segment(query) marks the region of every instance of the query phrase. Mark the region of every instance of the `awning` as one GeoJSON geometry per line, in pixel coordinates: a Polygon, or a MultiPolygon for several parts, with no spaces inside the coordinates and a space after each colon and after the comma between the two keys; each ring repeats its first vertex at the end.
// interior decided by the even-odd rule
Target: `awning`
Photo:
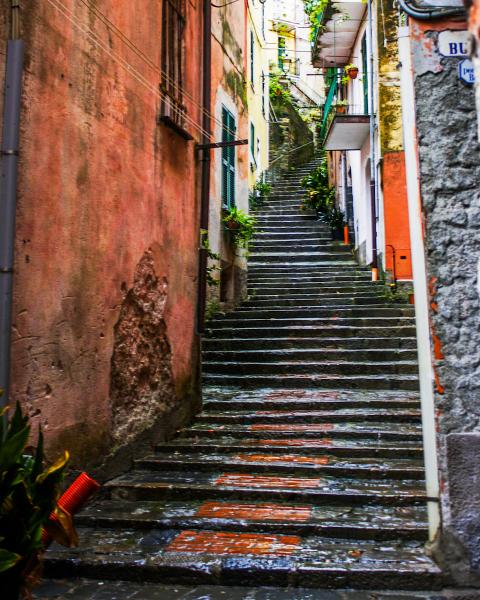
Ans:
{"type": "Polygon", "coordinates": [[[369,115],[344,115],[340,114],[335,116],[329,128],[325,141],[324,148],[327,150],[360,150],[369,135],[370,123],[370,119],[369,115]]]}
{"type": "Polygon", "coordinates": [[[331,6],[326,9],[321,19],[320,28],[314,43],[313,56],[313,66],[318,68],[325,67],[342,67],[349,63],[349,59],[366,10],[366,4],[360,0],[334,0],[331,6]]]}

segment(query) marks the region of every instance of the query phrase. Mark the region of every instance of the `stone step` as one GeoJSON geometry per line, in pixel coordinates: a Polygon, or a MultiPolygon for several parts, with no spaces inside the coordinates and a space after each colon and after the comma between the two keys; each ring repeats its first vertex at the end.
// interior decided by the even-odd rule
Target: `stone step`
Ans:
{"type": "Polygon", "coordinates": [[[281,409],[277,407],[272,410],[246,410],[246,408],[234,410],[229,407],[228,412],[224,413],[210,409],[205,409],[197,417],[196,422],[201,423],[221,424],[225,423],[232,424],[277,423],[281,425],[287,425],[291,423],[313,423],[317,424],[334,423],[381,422],[420,423],[421,413],[419,406],[415,408],[376,408],[372,407],[364,408],[337,407],[324,410],[316,408],[310,408],[306,410],[301,410],[293,406],[289,409],[281,409]]]}
{"type": "Polygon", "coordinates": [[[380,362],[341,361],[292,361],[278,359],[274,362],[216,362],[210,361],[204,364],[203,372],[207,376],[214,374],[243,375],[277,375],[281,377],[285,374],[289,376],[298,375],[303,375],[311,377],[319,376],[324,377],[329,374],[338,375],[377,375],[387,378],[392,375],[418,374],[418,365],[416,361],[398,360],[391,362],[384,361],[380,362]]]}
{"type": "Polygon", "coordinates": [[[259,309],[264,308],[289,308],[297,306],[300,307],[304,306],[322,308],[335,307],[364,306],[368,305],[372,307],[388,307],[382,295],[357,295],[353,297],[323,296],[309,297],[300,297],[293,295],[286,297],[264,298],[251,297],[253,298],[244,301],[242,305],[242,309],[251,308],[259,309]]]}
{"type": "Polygon", "coordinates": [[[333,374],[317,375],[295,374],[282,375],[276,374],[241,375],[237,374],[205,374],[202,382],[208,385],[224,386],[236,386],[240,388],[275,387],[298,389],[316,387],[320,389],[342,389],[375,390],[408,390],[417,391],[419,386],[418,379],[416,375],[371,375],[343,375],[333,374]]]}
{"type": "Polygon", "coordinates": [[[367,284],[372,286],[372,289],[376,287],[383,287],[384,285],[382,281],[372,282],[370,273],[360,272],[352,272],[342,275],[335,275],[331,273],[317,274],[303,273],[282,274],[275,276],[256,274],[252,278],[252,274],[249,275],[248,286],[252,288],[256,288],[263,287],[267,288],[281,286],[283,290],[286,287],[294,287],[297,285],[307,285],[330,286],[347,284],[356,285],[363,285],[367,284]]]}
{"type": "Polygon", "coordinates": [[[338,253],[351,254],[350,246],[345,245],[341,245],[334,246],[330,243],[320,243],[316,241],[308,240],[292,240],[286,243],[285,241],[273,243],[269,241],[254,242],[250,244],[249,248],[251,255],[259,253],[266,253],[278,255],[283,255],[293,253],[299,253],[312,252],[326,254],[338,253]]]}
{"type": "Polygon", "coordinates": [[[414,322],[412,318],[399,316],[391,317],[373,317],[369,316],[357,317],[344,317],[340,316],[332,321],[332,319],[312,316],[307,318],[303,317],[270,318],[238,318],[235,314],[232,318],[215,319],[211,324],[211,329],[215,330],[223,328],[232,328],[239,329],[255,327],[261,328],[270,327],[275,329],[297,327],[315,327],[324,328],[332,334],[337,328],[346,327],[361,329],[367,327],[377,328],[384,327],[394,327],[411,326],[414,322]]]}
{"type": "Polygon", "coordinates": [[[324,393],[306,392],[302,394],[293,394],[288,389],[273,393],[265,389],[265,395],[257,394],[253,395],[234,393],[227,394],[213,391],[210,395],[203,394],[203,411],[216,412],[222,411],[227,414],[233,411],[243,410],[256,411],[283,411],[290,410],[295,412],[318,411],[343,412],[347,410],[353,411],[357,409],[361,411],[372,409],[376,410],[385,409],[420,410],[420,400],[415,395],[387,394],[348,394],[336,392],[324,393]]]}
{"type": "Polygon", "coordinates": [[[306,455],[319,456],[330,455],[347,457],[380,458],[414,458],[418,460],[423,460],[423,451],[421,440],[384,440],[378,441],[374,436],[370,439],[351,439],[338,436],[333,438],[326,437],[320,438],[284,437],[276,437],[272,439],[270,433],[265,433],[264,437],[268,436],[268,439],[254,438],[245,438],[230,436],[209,438],[200,436],[178,438],[173,441],[157,445],[157,451],[171,451],[178,454],[190,452],[192,448],[199,452],[219,452],[232,454],[256,451],[277,456],[286,454],[293,455],[306,455]]]}
{"type": "Polygon", "coordinates": [[[233,363],[253,362],[257,363],[262,362],[268,363],[280,360],[313,362],[318,361],[324,362],[333,361],[351,362],[360,361],[382,362],[405,361],[417,362],[417,349],[384,349],[386,348],[351,350],[339,349],[289,348],[291,349],[278,349],[266,351],[264,349],[234,350],[205,350],[202,357],[206,363],[224,361],[233,363]]]}
{"type": "Polygon", "coordinates": [[[401,481],[390,479],[369,479],[338,477],[323,474],[321,478],[302,475],[293,476],[279,475],[273,471],[269,472],[250,470],[250,474],[238,472],[232,466],[225,470],[204,472],[196,470],[170,471],[134,470],[105,484],[104,488],[113,500],[140,501],[144,500],[201,499],[211,498],[216,500],[233,498],[240,500],[248,499],[269,501],[275,499],[309,501],[326,501],[332,504],[341,504],[347,502],[354,504],[374,503],[400,506],[425,501],[426,495],[424,485],[417,480],[405,479],[401,481]]]}
{"type": "MultiPolygon", "coordinates": [[[[268,307],[254,308],[250,306],[239,306],[235,311],[227,313],[217,317],[215,319],[260,318],[291,318],[292,316],[301,318],[306,317],[328,317],[334,319],[341,317],[362,317],[366,316],[377,317],[405,317],[414,318],[414,310],[407,305],[402,305],[392,306],[381,304],[364,306],[340,305],[322,307],[318,305],[303,304],[297,307],[273,308],[268,307]]],[[[255,299],[260,298],[255,295],[255,299]]]]}
{"type": "Polygon", "coordinates": [[[249,337],[242,338],[234,334],[229,338],[204,338],[203,347],[206,351],[211,350],[215,351],[270,350],[276,350],[281,351],[287,349],[336,349],[341,350],[364,349],[381,349],[385,350],[396,349],[412,349],[416,351],[416,339],[413,334],[409,337],[367,337],[361,338],[347,337],[249,337]]]}
{"type": "Polygon", "coordinates": [[[292,240],[296,239],[309,240],[323,240],[332,244],[334,244],[328,231],[323,232],[317,230],[311,231],[293,230],[287,229],[285,231],[269,232],[257,231],[252,241],[262,241],[281,240],[288,244],[292,240]]]}
{"type": "Polygon", "coordinates": [[[410,459],[388,459],[342,458],[331,455],[327,456],[292,455],[286,454],[282,456],[264,455],[260,453],[243,453],[239,455],[223,455],[219,453],[210,452],[205,454],[194,452],[187,454],[178,455],[174,453],[158,452],[156,454],[135,461],[135,468],[151,471],[169,471],[173,472],[182,471],[209,472],[234,470],[239,473],[247,473],[251,472],[284,475],[305,476],[326,475],[339,478],[344,477],[352,477],[364,479],[415,480],[423,481],[424,477],[423,462],[410,459]]]}
{"type": "Polygon", "coordinates": [[[283,263],[287,261],[291,264],[299,262],[302,263],[317,263],[339,261],[348,263],[352,261],[349,253],[339,251],[323,252],[317,251],[307,252],[299,250],[300,251],[284,252],[251,252],[249,261],[251,265],[258,263],[276,263],[278,262],[283,263]]]}
{"type": "Polygon", "coordinates": [[[394,589],[439,589],[442,584],[441,572],[425,554],[420,541],[383,544],[380,552],[376,540],[332,539],[321,535],[291,536],[230,531],[188,530],[127,529],[122,531],[99,528],[83,528],[78,532],[83,541],[82,549],[66,549],[56,546],[50,550],[46,563],[46,575],[52,577],[76,577],[88,575],[106,580],[129,580],[158,583],[228,585],[272,585],[288,587],[302,587],[394,589]]]}
{"type": "Polygon", "coordinates": [[[228,327],[216,328],[210,323],[208,327],[209,335],[213,338],[225,338],[229,339],[236,338],[242,339],[251,338],[249,339],[265,338],[268,332],[268,339],[282,338],[286,336],[290,338],[330,338],[333,336],[337,338],[366,338],[413,337],[417,334],[415,327],[410,325],[398,326],[358,326],[354,328],[348,325],[339,326],[337,325],[333,328],[326,328],[319,325],[302,326],[298,325],[292,325],[279,328],[272,323],[264,327],[242,327],[240,332],[237,327],[228,327]]]}
{"type": "Polygon", "coordinates": [[[376,505],[372,506],[343,506],[321,507],[307,504],[250,502],[244,503],[221,501],[186,501],[137,502],[102,500],[75,516],[75,523],[80,527],[101,527],[113,529],[180,529],[221,531],[225,529],[266,533],[278,533],[301,535],[316,534],[328,537],[341,537],[347,535],[354,539],[373,539],[377,540],[404,539],[427,541],[426,508],[421,504],[402,507],[376,505]]]}
{"type": "Polygon", "coordinates": [[[366,424],[356,423],[284,424],[258,423],[251,425],[232,424],[212,426],[208,424],[197,423],[184,429],[181,435],[189,438],[202,437],[222,437],[239,438],[244,441],[252,438],[269,439],[281,439],[285,441],[297,439],[311,439],[321,442],[336,440],[350,440],[350,444],[359,441],[370,440],[379,443],[389,440],[405,442],[410,441],[420,445],[422,441],[420,424],[404,424],[400,427],[394,423],[370,422],[366,424]]]}

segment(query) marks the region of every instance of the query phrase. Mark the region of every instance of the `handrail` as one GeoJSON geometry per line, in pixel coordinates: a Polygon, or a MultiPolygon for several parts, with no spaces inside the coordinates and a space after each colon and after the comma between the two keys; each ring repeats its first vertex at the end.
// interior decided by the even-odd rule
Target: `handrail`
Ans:
{"type": "Polygon", "coordinates": [[[338,86],[337,77],[335,77],[331,84],[326,100],[325,100],[323,117],[320,132],[320,139],[323,143],[324,138],[329,122],[329,117],[335,95],[336,95],[338,86]]]}
{"type": "Polygon", "coordinates": [[[308,142],[292,149],[287,152],[282,153],[282,154],[273,161],[269,163],[269,168],[275,163],[279,160],[290,154],[295,151],[315,143],[315,142],[316,141],[312,140],[308,142]]]}

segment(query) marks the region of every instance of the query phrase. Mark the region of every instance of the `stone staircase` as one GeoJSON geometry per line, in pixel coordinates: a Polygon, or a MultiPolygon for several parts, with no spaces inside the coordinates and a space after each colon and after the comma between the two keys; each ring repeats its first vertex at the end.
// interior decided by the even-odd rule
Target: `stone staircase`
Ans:
{"type": "Polygon", "coordinates": [[[440,571],[423,552],[427,534],[422,445],[413,316],[411,306],[390,306],[385,302],[381,284],[371,283],[368,272],[355,265],[348,247],[332,242],[325,226],[300,210],[302,192],[299,181],[310,165],[284,179],[257,215],[261,229],[253,244],[249,262],[249,299],[234,312],[214,319],[204,346],[204,408],[197,420],[170,442],[159,444],[154,454],[137,461],[134,470],[106,484],[103,496],[76,518],[82,545],[75,551],[54,546],[48,554],[47,571],[53,577],[82,577],[191,585],[264,586],[390,590],[434,590],[442,586],[440,571]]]}

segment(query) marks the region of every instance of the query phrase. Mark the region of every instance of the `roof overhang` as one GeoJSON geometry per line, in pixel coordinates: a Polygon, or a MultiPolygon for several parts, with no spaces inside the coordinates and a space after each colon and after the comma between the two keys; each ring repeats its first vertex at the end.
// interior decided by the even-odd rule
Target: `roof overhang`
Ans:
{"type": "Polygon", "coordinates": [[[363,146],[369,134],[370,126],[370,119],[369,115],[336,115],[333,120],[329,128],[324,145],[325,150],[360,150],[363,146]]]}
{"type": "Polygon", "coordinates": [[[329,67],[342,67],[349,63],[353,47],[366,12],[366,4],[360,0],[336,0],[325,10],[320,24],[320,28],[314,43],[312,61],[315,68],[329,67]]]}

